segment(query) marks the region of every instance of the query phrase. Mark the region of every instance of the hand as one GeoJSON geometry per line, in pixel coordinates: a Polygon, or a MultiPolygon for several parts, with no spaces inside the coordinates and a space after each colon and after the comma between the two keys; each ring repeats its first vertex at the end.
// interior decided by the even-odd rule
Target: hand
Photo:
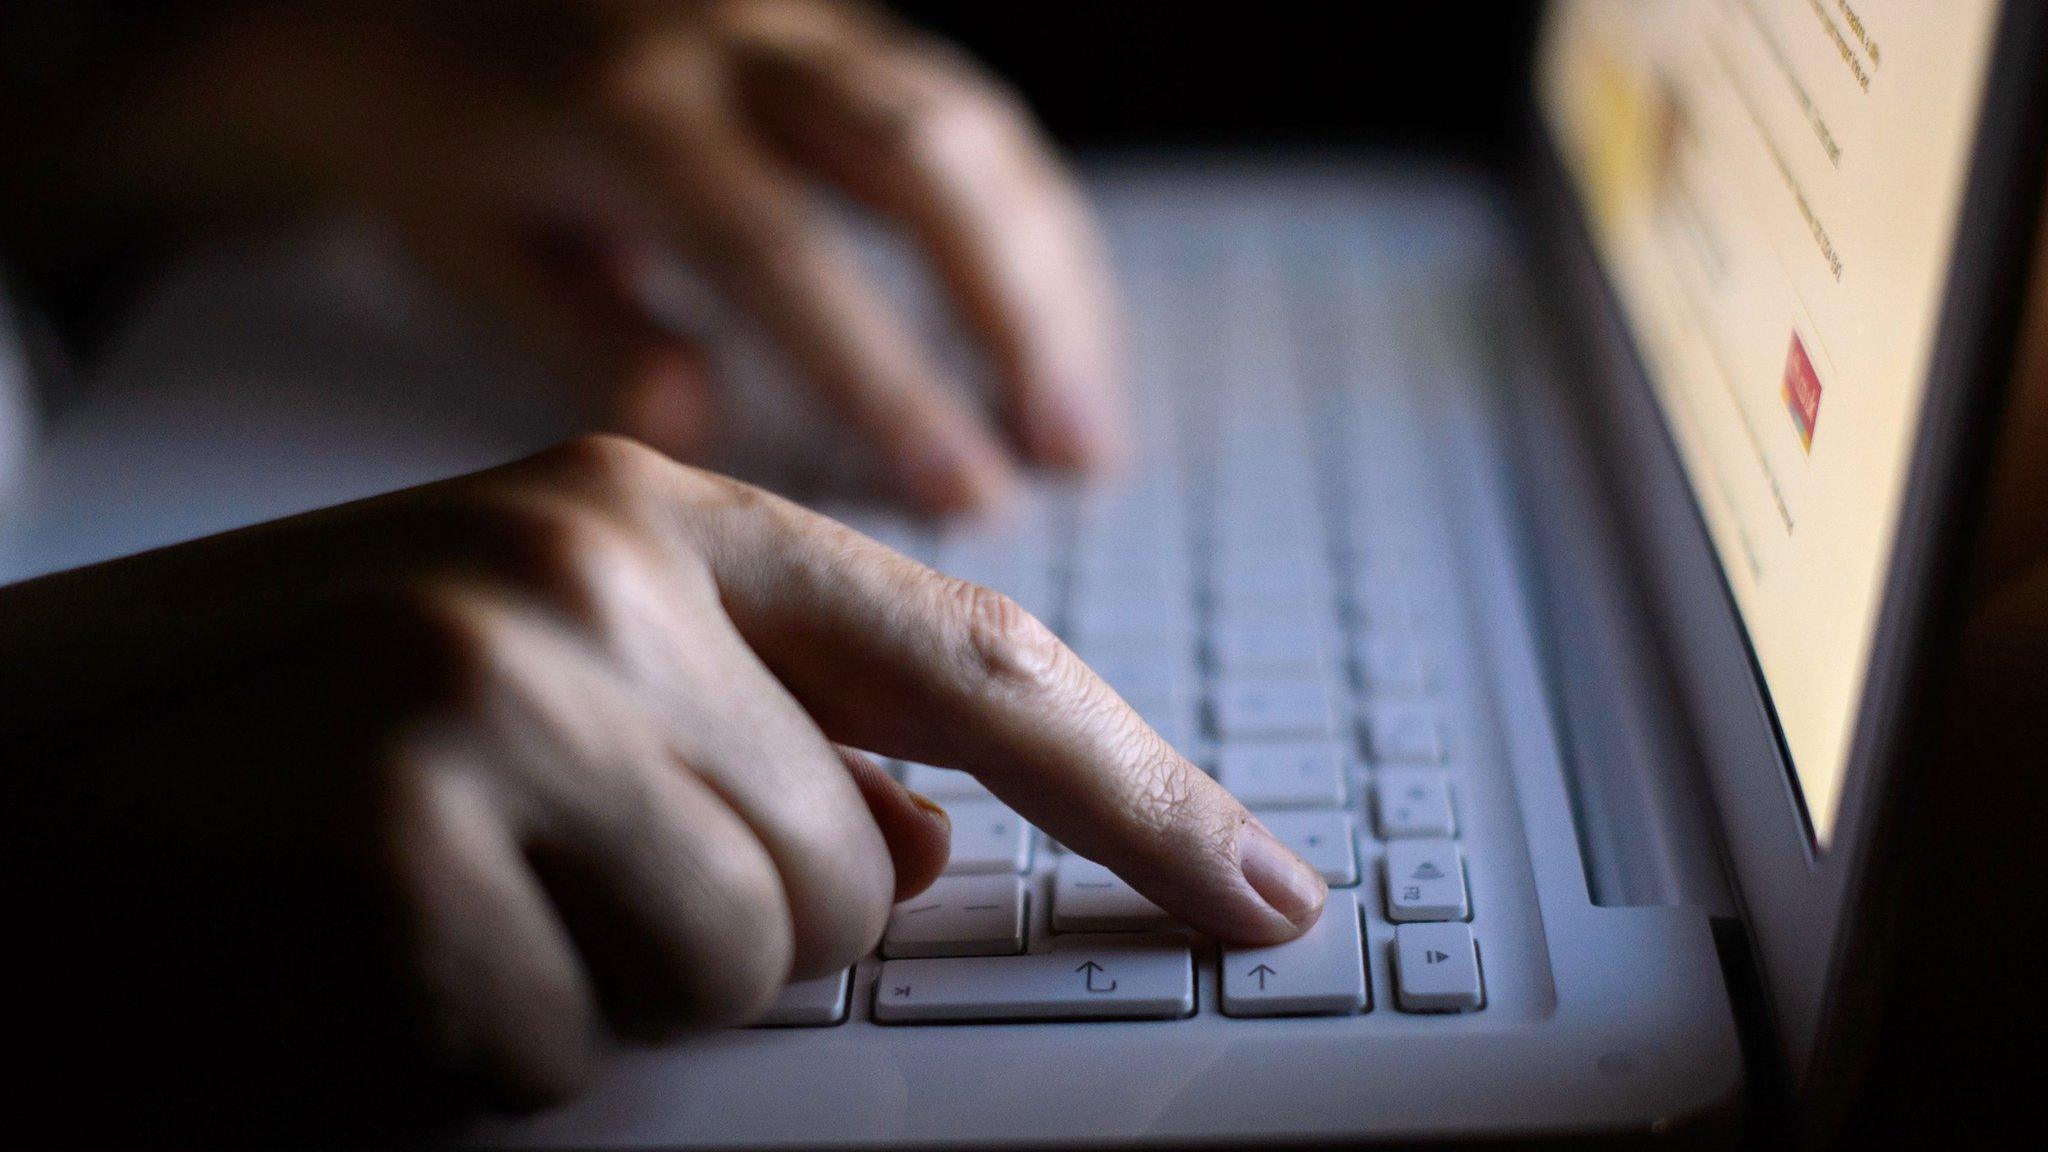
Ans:
{"type": "Polygon", "coordinates": [[[822,517],[629,442],[599,437],[485,473],[0,589],[0,724],[7,768],[0,869],[37,1000],[9,1029],[45,1072],[162,1094],[130,1101],[152,1122],[233,1096],[233,1115],[279,1100],[303,1121],[328,1091],[337,1116],[379,1115],[366,1101],[401,1095],[522,1106],[563,1096],[589,1072],[606,1023],[631,1036],[747,1021],[785,980],[843,968],[876,944],[892,902],[924,887],[944,865],[947,823],[851,748],[964,768],[1067,847],[1109,865],[1186,924],[1230,942],[1293,938],[1320,914],[1325,886],[1210,778],[1173,751],[1042,625],[1000,595],[938,575],[822,517]]]}
{"type": "Polygon", "coordinates": [[[808,185],[822,180],[910,232],[999,371],[1009,434],[1032,461],[1080,469],[1113,462],[1123,448],[1107,269],[1084,202],[1017,100],[957,53],[862,7],[819,0],[537,0],[528,3],[307,1],[233,7],[128,84],[103,139],[80,142],[97,194],[152,197],[209,218],[300,198],[340,198],[393,223],[427,269],[506,333],[526,343],[578,387],[600,421],[682,455],[703,442],[712,414],[699,350],[648,316],[640,289],[651,269],[681,258],[773,333],[844,419],[879,448],[887,470],[929,509],[977,508],[1001,501],[1015,476],[1007,451],[864,277],[845,238],[818,209],[808,185]]]}

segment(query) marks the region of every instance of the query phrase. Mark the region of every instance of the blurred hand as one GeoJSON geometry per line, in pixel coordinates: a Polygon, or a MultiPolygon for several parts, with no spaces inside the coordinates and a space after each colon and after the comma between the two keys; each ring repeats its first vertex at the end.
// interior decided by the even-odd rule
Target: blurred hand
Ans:
{"type": "Polygon", "coordinates": [[[1032,461],[1081,469],[1113,462],[1123,446],[1107,269],[1085,205],[1017,99],[959,54],[864,7],[821,0],[306,0],[234,7],[147,70],[112,117],[97,184],[209,214],[303,197],[340,198],[394,223],[429,271],[578,387],[600,421],[683,455],[701,443],[712,421],[702,356],[645,312],[637,289],[649,269],[680,258],[773,333],[848,424],[875,444],[904,491],[930,509],[974,508],[1000,501],[1015,476],[1009,452],[976,410],[942,380],[918,341],[857,268],[848,241],[814,203],[811,182],[831,184],[910,232],[999,371],[1009,437],[1032,461]]]}
{"type": "Polygon", "coordinates": [[[928,885],[946,860],[947,821],[847,746],[966,769],[1067,847],[1109,865],[1183,922],[1229,942],[1291,939],[1320,914],[1325,885],[1212,780],[1173,751],[1041,624],[995,593],[941,576],[820,516],[626,441],[598,437],[493,471],[0,589],[0,733],[6,734],[0,870],[35,1002],[10,1013],[10,1035],[38,1055],[35,1075],[136,1088],[151,1119],[193,1108],[279,1106],[306,1122],[322,1102],[359,1119],[395,1092],[516,1107],[563,1096],[587,1074],[605,1022],[631,1036],[747,1021],[785,980],[842,968],[875,946],[892,903],[928,885]]]}

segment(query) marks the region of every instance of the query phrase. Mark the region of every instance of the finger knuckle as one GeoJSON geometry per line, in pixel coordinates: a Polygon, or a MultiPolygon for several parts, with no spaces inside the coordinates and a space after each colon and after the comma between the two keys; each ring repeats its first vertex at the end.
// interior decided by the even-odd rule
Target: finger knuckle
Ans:
{"type": "Polygon", "coordinates": [[[791,913],[782,880],[765,851],[723,853],[709,859],[699,880],[718,914],[703,918],[718,927],[686,959],[687,972],[673,1008],[679,1022],[716,1026],[745,1022],[758,1016],[772,1000],[789,974],[795,950],[791,913]]]}
{"type": "Polygon", "coordinates": [[[759,487],[718,473],[685,467],[681,485],[682,500],[692,508],[708,512],[727,513],[742,517],[760,516],[785,506],[787,502],[778,500],[759,487]]]}
{"type": "Polygon", "coordinates": [[[892,138],[896,148],[903,158],[923,166],[969,165],[990,149],[991,134],[987,125],[977,116],[971,115],[950,104],[925,105],[914,117],[903,124],[900,132],[892,138]]]}
{"type": "Polygon", "coordinates": [[[880,144],[900,157],[923,163],[957,163],[981,160],[993,153],[1012,149],[1026,136],[1029,119],[1020,102],[1000,89],[980,84],[947,83],[922,87],[901,100],[881,125],[880,144]]]}
{"type": "Polygon", "coordinates": [[[571,484],[576,491],[606,507],[632,508],[676,465],[657,450],[636,439],[614,433],[590,433],[573,438],[543,452],[537,459],[544,473],[571,484]]]}
{"type": "Polygon", "coordinates": [[[1000,691],[1036,693],[1057,689],[1065,672],[1064,647],[1050,629],[1008,596],[983,586],[947,579],[942,593],[951,603],[953,663],[958,669],[961,681],[970,692],[1000,691]]]}
{"type": "Polygon", "coordinates": [[[842,836],[838,852],[820,853],[809,861],[792,887],[806,895],[791,899],[795,931],[792,971],[799,976],[812,976],[843,968],[872,950],[884,932],[894,893],[894,877],[879,842],[864,848],[846,845],[842,836]]]}
{"type": "Polygon", "coordinates": [[[403,967],[413,1025],[421,1050],[496,1107],[519,1111],[544,1107],[573,1097],[595,1072],[597,1011],[586,982],[573,966],[502,953],[494,963],[484,961],[445,929],[465,891],[452,885],[445,861],[464,850],[464,836],[447,822],[451,806],[473,802],[474,782],[442,765],[431,751],[412,750],[402,758],[411,762],[402,785],[394,789],[374,852],[382,862],[379,899],[388,902],[390,922],[402,925],[396,955],[403,967]],[[493,981],[478,983],[473,977],[480,961],[493,967],[493,981]]]}
{"type": "Polygon", "coordinates": [[[500,574],[519,591],[585,625],[600,628],[618,621],[641,575],[653,561],[653,551],[643,546],[627,523],[585,503],[571,500],[525,500],[503,506],[492,512],[495,534],[503,541],[506,571],[500,574]]]}
{"type": "Polygon", "coordinates": [[[914,172],[943,173],[1019,236],[1044,236],[1049,242],[1070,243],[1055,231],[1070,226],[1070,200],[1060,166],[1052,162],[1022,101],[1003,89],[977,86],[927,97],[900,114],[894,127],[882,135],[881,155],[914,172]]]}
{"type": "Polygon", "coordinates": [[[336,621],[337,635],[366,658],[365,684],[405,696],[426,711],[468,708],[486,696],[502,673],[504,639],[500,619],[480,605],[467,590],[432,580],[364,590],[336,621]]]}
{"type": "Polygon", "coordinates": [[[782,782],[771,805],[758,813],[763,845],[773,844],[775,906],[784,910],[789,964],[795,977],[808,977],[843,968],[872,951],[882,934],[894,898],[895,876],[887,842],[830,745],[814,731],[771,736],[762,750],[808,770],[782,782]]]}
{"type": "Polygon", "coordinates": [[[559,1104],[577,1096],[595,1075],[598,1062],[595,1038],[597,1031],[596,1015],[583,989],[566,976],[559,980],[529,982],[522,986],[517,1004],[496,1007],[497,1012],[517,1015],[515,1020],[500,1021],[486,1030],[496,1038],[494,1052],[478,1053],[465,1041],[452,1037],[442,1040],[451,1057],[482,1072],[485,1090],[496,1105],[514,1112],[533,1111],[559,1104]]]}

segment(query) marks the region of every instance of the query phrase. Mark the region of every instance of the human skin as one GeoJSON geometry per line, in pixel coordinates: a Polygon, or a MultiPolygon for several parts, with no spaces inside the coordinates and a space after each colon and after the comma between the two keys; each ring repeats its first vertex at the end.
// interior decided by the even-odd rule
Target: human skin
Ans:
{"type": "Polygon", "coordinates": [[[0,589],[0,729],[6,762],[0,866],[31,989],[9,1027],[37,1058],[29,1084],[94,1084],[136,1060],[98,1109],[239,1118],[281,1108],[286,1120],[383,1115],[390,1099],[443,1112],[535,1106],[576,1092],[611,1041],[748,1021],[787,979],[837,970],[873,949],[893,902],[923,888],[944,867],[947,821],[854,750],[964,768],[1067,848],[1109,865],[1187,925],[1227,942],[1281,942],[1314,923],[1325,884],[1211,779],[1172,749],[1041,624],[999,594],[937,574],[821,516],[621,438],[593,436],[502,468],[0,589]]]}
{"type": "Polygon", "coordinates": [[[987,511],[1009,499],[1021,463],[1088,472],[1116,466],[1125,452],[1115,289],[1083,197],[1017,97],[955,50],[866,6],[817,0],[293,0],[184,6],[185,23],[88,68],[64,71],[0,106],[0,238],[28,265],[62,270],[124,229],[183,235],[338,207],[380,219],[479,325],[532,352],[583,403],[593,421],[686,458],[716,437],[717,407],[705,349],[648,311],[646,283],[680,262],[770,333],[908,499],[932,511],[987,511]],[[823,188],[853,199],[908,234],[997,372],[1000,429],[934,364],[928,349],[869,281],[834,215],[821,208],[823,188]]]}

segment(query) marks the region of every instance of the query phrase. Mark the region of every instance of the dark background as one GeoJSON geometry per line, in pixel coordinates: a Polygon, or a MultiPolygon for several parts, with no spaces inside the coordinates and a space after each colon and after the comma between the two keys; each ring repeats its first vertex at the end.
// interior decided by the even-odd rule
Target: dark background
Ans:
{"type": "Polygon", "coordinates": [[[1056,135],[1075,147],[1137,143],[1348,144],[1485,153],[1501,148],[1518,125],[1527,87],[1527,63],[1539,12],[1536,0],[1501,0],[1495,3],[1342,3],[1274,2],[1222,5],[1152,0],[1112,3],[1022,3],[903,0],[893,6],[917,22],[955,39],[1019,86],[1056,135]]]}

